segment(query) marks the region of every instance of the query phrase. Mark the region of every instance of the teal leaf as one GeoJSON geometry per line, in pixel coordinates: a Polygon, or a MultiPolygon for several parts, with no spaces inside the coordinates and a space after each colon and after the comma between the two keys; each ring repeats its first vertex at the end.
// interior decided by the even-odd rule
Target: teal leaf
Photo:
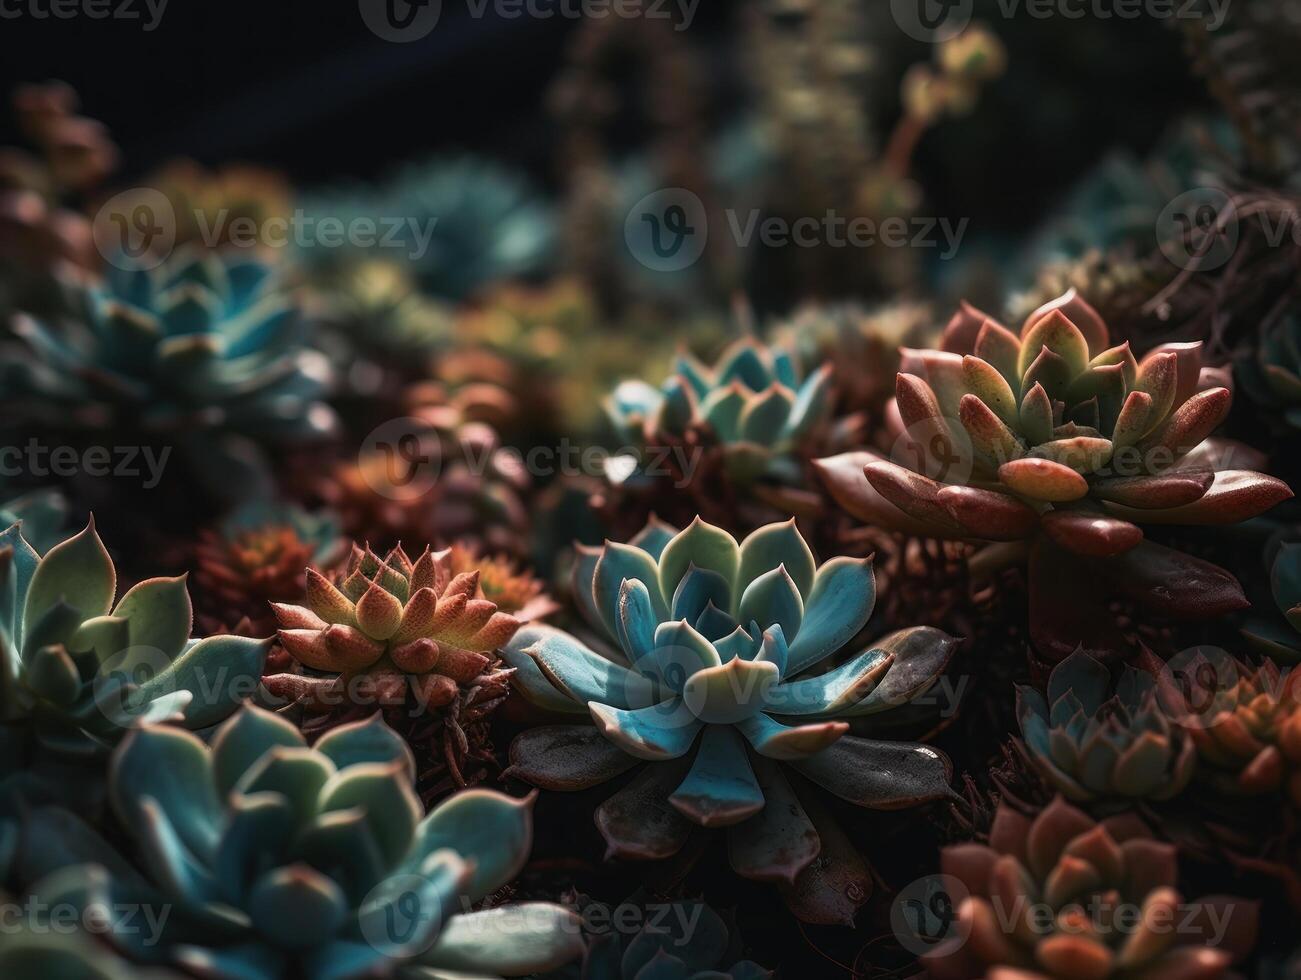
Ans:
{"type": "Polygon", "coordinates": [[[197,729],[212,726],[225,719],[246,699],[256,693],[262,676],[265,660],[273,641],[230,635],[220,635],[202,639],[190,645],[170,666],[140,686],[140,696],[147,701],[180,689],[193,693],[193,700],[185,712],[185,725],[197,729]]]}
{"type": "Polygon", "coordinates": [[[383,854],[370,829],[364,811],[356,809],[325,814],[319,817],[303,830],[293,842],[292,856],[328,875],[340,885],[351,907],[357,907],[382,879],[387,871],[383,854]]]}
{"type": "Polygon", "coordinates": [[[702,670],[689,677],[683,691],[683,700],[697,717],[709,724],[728,725],[755,714],[762,710],[769,689],[778,679],[778,668],[772,663],[739,659],[729,661],[721,666],[702,670]]]}
{"type": "Polygon", "coordinates": [[[671,619],[694,623],[711,603],[718,609],[725,610],[732,608],[731,583],[717,572],[691,565],[680,581],[673,596],[671,619]]]}
{"type": "Polygon", "coordinates": [[[774,626],[779,626],[784,636],[798,637],[804,613],[804,604],[797,586],[782,564],[752,581],[741,597],[739,608],[739,617],[742,622],[757,622],[762,629],[774,626]]]}
{"type": "Polygon", "coordinates": [[[804,759],[830,746],[848,731],[849,723],[834,721],[818,722],[790,727],[778,723],[761,713],[735,723],[737,730],[743,734],[758,753],[772,759],[785,760],[804,759]]]}
{"type": "Polygon", "coordinates": [[[511,678],[513,686],[530,702],[549,711],[564,713],[586,714],[586,705],[568,695],[551,682],[528,650],[548,645],[564,647],[581,644],[573,637],[556,628],[540,624],[525,624],[500,651],[504,663],[515,671],[511,678]]]}
{"type": "Polygon", "coordinates": [[[148,727],[128,735],[113,757],[109,774],[110,798],[123,826],[129,830],[141,826],[145,820],[144,801],[151,798],[157,801],[186,847],[200,859],[210,860],[215,853],[221,809],[214,787],[209,750],[199,739],[189,733],[172,728],[148,727]]]}
{"type": "Polygon", "coordinates": [[[663,697],[659,686],[641,675],[599,656],[571,637],[558,631],[523,652],[533,659],[541,671],[557,690],[579,704],[596,701],[624,708],[639,708],[658,703],[663,697]]]}
{"type": "Polygon", "coordinates": [[[141,582],[128,591],[113,610],[113,616],[127,620],[131,646],[155,648],[172,660],[181,652],[189,638],[193,620],[191,603],[186,586],[186,577],[156,578],[141,582]]]}
{"type": "Polygon", "coordinates": [[[794,404],[793,396],[787,388],[774,385],[751,399],[742,413],[740,421],[740,441],[753,443],[768,448],[775,447],[780,443],[794,404]]]}
{"type": "Polygon", "coordinates": [[[27,623],[37,622],[62,599],[87,619],[107,614],[111,608],[116,586],[116,573],[113,563],[97,533],[92,519],[82,532],[57,545],[43,557],[32,575],[25,600],[24,619],[27,623]]]}
{"type": "Polygon", "coordinates": [[[718,652],[712,643],[687,622],[667,622],[660,625],[656,630],[654,640],[657,671],[669,688],[678,692],[682,691],[688,679],[698,671],[719,666],[722,662],[718,652]]]}
{"type": "Polygon", "coordinates": [[[337,774],[330,760],[305,747],[273,747],[255,761],[236,782],[232,792],[246,796],[271,793],[286,801],[293,812],[296,826],[302,827],[315,816],[324,789],[337,774]]]}
{"type": "Polygon", "coordinates": [[[817,857],[821,847],[818,834],[778,763],[761,756],[753,758],[753,769],[766,803],[760,812],[731,829],[727,835],[730,863],[740,876],[754,880],[793,884],[798,874],[817,857]]]}
{"type": "Polygon", "coordinates": [[[306,748],[306,742],[298,730],[279,716],[250,704],[238,711],[217,730],[211,741],[213,777],[219,798],[225,799],[246,772],[273,748],[306,748]]]}
{"type": "Polygon", "coordinates": [[[737,542],[724,530],[706,523],[698,517],[688,527],[667,544],[659,561],[658,576],[663,596],[675,596],[679,583],[692,566],[717,572],[729,583],[736,582],[740,553],[737,542]]]}
{"type": "Polygon", "coordinates": [[[816,572],[815,558],[792,518],[788,521],[766,525],[754,531],[741,542],[738,587],[742,592],[759,577],[782,565],[795,583],[801,596],[808,596],[812,588],[816,572]]]}
{"type": "Polygon", "coordinates": [[[314,746],[315,750],[331,759],[339,771],[358,764],[401,762],[409,780],[414,784],[416,777],[416,765],[410,746],[386,724],[381,714],[376,713],[368,719],[339,726],[326,733],[314,746]]]}
{"type": "Polygon", "coordinates": [[[859,653],[844,664],[826,673],[775,685],[769,691],[765,709],[777,714],[797,716],[816,715],[832,716],[855,705],[871,692],[889,667],[889,656],[885,651],[874,648],[859,653]]]}
{"type": "Polygon", "coordinates": [[[319,813],[329,813],[357,807],[364,810],[366,821],[388,865],[394,866],[408,854],[422,810],[407,774],[404,761],[385,764],[356,765],[332,775],[319,792],[319,813]]]}
{"type": "Polygon", "coordinates": [[[706,827],[729,826],[751,817],[763,807],[764,799],[749,763],[744,742],[731,727],[712,725],[706,729],[690,772],[668,800],[676,809],[693,822],[706,827]]]}
{"type": "Polygon", "coordinates": [[[644,676],[654,680],[662,679],[657,672],[654,655],[655,649],[655,631],[658,624],[647,587],[642,581],[633,579],[623,581],[619,601],[618,640],[622,649],[635,669],[644,676]]]}
{"type": "Polygon", "coordinates": [[[680,757],[690,750],[702,724],[679,697],[660,704],[632,711],[628,711],[595,702],[589,704],[590,714],[602,734],[622,751],[636,758],[654,761],[662,761],[680,757]]]}
{"type": "Polygon", "coordinates": [[[552,971],[582,956],[585,946],[582,937],[582,921],[573,911],[551,903],[527,902],[452,917],[429,950],[418,958],[418,962],[436,969],[456,971],[477,976],[515,976],[552,971]]]}
{"type": "Polygon", "coordinates": [[[24,634],[24,618],[26,598],[29,592],[31,580],[41,559],[24,538],[19,524],[15,524],[0,533],[0,549],[12,547],[12,559],[4,593],[4,605],[0,610],[0,619],[14,645],[20,648],[24,634]]]}
{"type": "Polygon", "coordinates": [[[502,793],[480,789],[470,789],[456,794],[435,807],[418,827],[407,864],[409,870],[423,870],[432,855],[444,848],[449,848],[466,859],[473,869],[465,884],[469,900],[476,901],[512,880],[525,865],[532,849],[532,811],[534,795],[519,800],[502,793]]]}
{"type": "Polygon", "coordinates": [[[255,883],[250,893],[247,906],[251,920],[266,939],[277,946],[295,950],[306,950],[322,945],[335,936],[344,923],[347,915],[347,905],[343,893],[336,883],[321,873],[305,865],[298,864],[271,870],[255,883]]]}
{"type": "Polygon", "coordinates": [[[614,638],[618,635],[618,600],[624,580],[637,580],[646,585],[658,621],[663,621],[669,614],[664,595],[672,595],[672,590],[662,592],[659,586],[658,571],[654,559],[639,548],[614,542],[607,542],[595,567],[593,586],[594,603],[609,637],[614,638]]]}
{"type": "Polygon", "coordinates": [[[296,826],[296,817],[288,802],[276,794],[262,793],[254,796],[236,794],[223,796],[227,801],[227,818],[213,864],[218,892],[223,901],[235,907],[244,907],[249,889],[261,875],[279,863],[280,855],[286,853],[296,826]]]}
{"type": "Polygon", "coordinates": [[[804,602],[804,617],[799,633],[791,640],[788,672],[792,677],[840,649],[862,629],[870,617],[875,601],[875,585],[871,561],[843,557],[830,560],[818,569],[813,586],[804,602]]]}

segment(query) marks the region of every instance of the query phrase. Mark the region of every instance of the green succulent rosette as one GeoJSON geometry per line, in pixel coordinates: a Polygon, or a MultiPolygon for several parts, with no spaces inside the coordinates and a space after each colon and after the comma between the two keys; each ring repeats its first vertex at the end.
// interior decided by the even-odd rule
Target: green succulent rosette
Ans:
{"type": "Polygon", "coordinates": [[[310,748],[296,729],[270,712],[247,706],[218,729],[210,746],[174,727],[148,725],[129,737],[116,752],[110,774],[111,801],[142,862],[139,874],[110,852],[52,869],[32,889],[46,906],[168,909],[152,936],[122,927],[106,937],[133,962],[178,966],[196,975],[223,980],[267,980],[287,976],[326,980],[367,977],[517,976],[558,967],[581,953],[580,929],[571,912],[553,904],[533,903],[465,911],[514,877],[531,850],[531,802],[480,789],[459,793],[425,816],[413,789],[415,763],[410,748],[377,717],[334,729],[310,748]]]}
{"type": "Polygon", "coordinates": [[[890,634],[820,674],[813,669],[848,645],[868,623],[876,596],[871,561],[841,557],[819,565],[792,521],[763,526],[739,543],[727,532],[698,519],[682,532],[655,521],[628,544],[608,543],[601,549],[580,548],[574,589],[584,615],[609,643],[590,646],[557,629],[527,623],[502,650],[521,694],[545,710],[588,717],[595,724],[542,727],[521,734],[511,746],[512,774],[546,790],[584,790],[648,762],[637,778],[598,807],[595,818],[613,857],[665,859],[679,852],[694,827],[726,827],[732,866],[741,876],[785,884],[788,903],[808,921],[849,923],[871,884],[846,887],[863,865],[809,791],[815,784],[859,806],[891,810],[946,796],[950,767],[944,755],[922,744],[848,735],[851,724],[870,732],[931,688],[956,648],[956,641],[933,628],[919,627],[890,634]]]}
{"type": "Polygon", "coordinates": [[[1104,664],[1079,651],[1054,667],[1048,681],[1046,697],[1032,687],[1017,685],[1017,714],[1024,741],[1035,764],[1052,785],[1073,803],[1088,803],[1101,800],[1158,801],[1174,798],[1188,786],[1197,760],[1196,746],[1175,719],[1170,718],[1159,700],[1157,681],[1150,673],[1125,666],[1113,694],[1111,673],[1104,664]]]}
{"type": "Polygon", "coordinates": [[[256,690],[271,641],[228,636],[191,639],[192,609],[184,578],[154,578],[139,583],[116,600],[116,569],[93,524],[40,556],[24,538],[17,524],[0,533],[0,742],[0,774],[8,788],[43,786],[58,796],[85,788],[42,779],[44,759],[95,761],[130,729],[151,721],[172,720],[194,730],[216,725],[256,690]]]}
{"type": "Polygon", "coordinates": [[[15,316],[0,347],[0,373],[10,414],[25,424],[53,431],[129,430],[163,441],[174,440],[215,491],[265,489],[265,480],[232,480],[233,466],[266,468],[258,447],[296,443],[328,435],[335,427],[334,415],[321,399],[331,374],[326,358],[306,346],[307,335],[296,302],[273,267],[236,250],[206,251],[183,247],[159,267],[147,270],[123,258],[107,267],[103,282],[70,288],[70,314],[56,323],[15,316]]]}
{"type": "Polygon", "coordinates": [[[1293,314],[1285,317],[1270,329],[1263,331],[1255,343],[1248,345],[1235,357],[1234,368],[1239,387],[1257,404],[1262,412],[1270,415],[1276,428],[1286,430],[1301,429],[1301,317],[1293,314]]]}
{"type": "Polygon", "coordinates": [[[605,412],[624,446],[644,452],[679,445],[692,433],[721,447],[729,474],[743,481],[765,477],[792,482],[800,477],[792,452],[825,418],[829,408],[831,369],[829,364],[803,378],[794,357],[784,348],[767,346],[752,338],[743,338],[727,349],[712,368],[684,352],[677,357],[673,372],[658,389],[638,379],[621,382],[604,402],[605,412]]]}
{"type": "Polygon", "coordinates": [[[1280,663],[1294,665],[1301,661],[1301,542],[1296,541],[1295,530],[1274,535],[1266,545],[1266,561],[1269,572],[1269,588],[1277,614],[1266,613],[1267,603],[1259,604],[1265,607],[1253,613],[1243,631],[1245,637],[1263,654],[1280,663]]]}

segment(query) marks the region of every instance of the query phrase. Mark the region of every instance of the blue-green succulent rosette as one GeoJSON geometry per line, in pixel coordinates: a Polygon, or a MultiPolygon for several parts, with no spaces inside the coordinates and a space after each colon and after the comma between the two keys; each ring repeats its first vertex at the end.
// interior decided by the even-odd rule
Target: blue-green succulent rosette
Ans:
{"type": "Polygon", "coordinates": [[[106,936],[122,954],[139,963],[177,966],[196,976],[226,980],[269,980],[289,976],[318,980],[370,977],[517,976],[556,968],[582,954],[581,928],[571,911],[548,903],[511,904],[478,911],[468,910],[517,875],[531,851],[531,802],[480,789],[461,792],[424,816],[414,791],[415,763],[409,747],[378,717],[334,729],[310,749],[297,729],[273,714],[248,705],[224,724],[208,745],[174,726],[146,726],[125,740],[113,757],[110,775],[111,802],[140,859],[140,873],[106,847],[50,871],[31,890],[47,907],[168,909],[152,935],[121,927],[106,936]]]}
{"type": "Polygon", "coordinates": [[[763,478],[783,483],[797,483],[802,473],[795,450],[825,419],[830,406],[831,367],[826,365],[804,377],[794,357],[782,347],[769,347],[748,336],[732,344],[710,368],[684,352],[677,358],[671,375],[657,388],[641,380],[622,381],[604,401],[605,412],[624,448],[636,449],[651,463],[653,453],[679,444],[691,433],[699,434],[721,449],[728,473],[741,483],[763,478]]]}
{"type": "Polygon", "coordinates": [[[307,333],[297,305],[276,268],[241,250],[204,251],[185,247],[154,269],[142,268],[125,259],[109,264],[102,282],[71,287],[71,314],[52,323],[21,315],[4,327],[4,343],[0,344],[0,374],[10,411],[26,425],[49,431],[112,431],[117,438],[150,438],[182,449],[198,472],[211,479],[213,491],[264,490],[265,446],[295,444],[329,435],[335,428],[334,415],[322,399],[332,372],[324,356],[307,347],[307,333]]]}
{"type": "Polygon", "coordinates": [[[1196,765],[1196,746],[1158,700],[1157,679],[1150,673],[1126,665],[1114,685],[1109,667],[1080,650],[1054,666],[1048,680],[1046,695],[1028,686],[1017,686],[1017,715],[1029,756],[1047,780],[1071,802],[1092,803],[1100,801],[1163,801],[1175,797],[1187,787],[1196,765]]]}
{"type": "Polygon", "coordinates": [[[629,543],[580,550],[574,581],[580,610],[611,645],[588,646],[565,631],[526,624],[502,652],[520,692],[543,710],[591,717],[592,725],[552,726],[526,731],[512,743],[510,773],[546,790],[581,790],[597,785],[647,762],[635,779],[599,806],[595,819],[614,857],[650,860],[668,858],[682,849],[694,827],[727,827],[731,866],[745,878],[782,883],[795,914],[814,922],[849,922],[870,888],[866,870],[809,790],[815,784],[856,805],[878,809],[902,808],[949,795],[949,760],[927,745],[849,735],[850,726],[868,732],[931,687],[953,654],[957,642],[934,628],[919,627],[890,634],[821,674],[813,669],[848,645],[865,627],[876,599],[871,561],[839,557],[819,566],[792,521],[763,526],[739,544],[726,531],[697,520],[683,532],[654,521],[629,543]],[[846,888],[855,868],[862,870],[856,888],[846,888]]]}
{"type": "Polygon", "coordinates": [[[1243,631],[1245,637],[1259,652],[1281,664],[1294,665],[1301,662],[1301,544],[1296,527],[1273,534],[1266,545],[1265,555],[1269,576],[1269,587],[1275,610],[1269,610],[1267,602],[1258,603],[1243,631]]]}
{"type": "Polygon", "coordinates": [[[129,729],[154,721],[170,720],[196,730],[219,724],[256,690],[271,641],[228,636],[191,639],[192,609],[184,578],[154,578],[139,583],[117,599],[116,569],[92,522],[84,530],[41,555],[26,541],[19,524],[0,533],[0,803],[15,792],[24,797],[89,800],[105,755],[129,729]]]}

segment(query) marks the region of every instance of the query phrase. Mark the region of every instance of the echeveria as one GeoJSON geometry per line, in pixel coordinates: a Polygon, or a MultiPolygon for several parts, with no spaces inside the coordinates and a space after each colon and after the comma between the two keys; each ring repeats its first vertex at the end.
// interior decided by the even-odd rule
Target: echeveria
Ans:
{"type": "Polygon", "coordinates": [[[521,625],[519,619],[498,610],[497,605],[480,594],[478,571],[455,573],[450,549],[436,553],[427,548],[414,563],[399,546],[383,557],[355,547],[345,574],[337,586],[315,569],[308,568],[306,606],[272,604],[281,626],[278,637],[289,654],[309,669],[328,676],[285,680],[282,686],[302,688],[298,694],[313,703],[326,704],[333,693],[361,694],[379,704],[405,704],[410,696],[421,707],[445,706],[456,697],[460,684],[472,682],[490,668],[497,648],[507,641],[521,625]]]}
{"type": "Polygon", "coordinates": [[[1272,413],[1279,429],[1301,429],[1301,317],[1289,315],[1261,335],[1257,342],[1247,347],[1235,360],[1235,372],[1240,386],[1265,412],[1272,413]]]}
{"type": "Polygon", "coordinates": [[[1275,661],[1294,664],[1301,659],[1301,542],[1296,541],[1294,533],[1277,535],[1269,541],[1266,551],[1269,575],[1269,585],[1276,611],[1268,610],[1268,603],[1262,603],[1244,630],[1245,636],[1265,654],[1275,661]]]}
{"type": "Polygon", "coordinates": [[[1110,670],[1085,653],[1076,653],[1055,666],[1048,680],[1047,698],[1031,687],[1017,687],[1017,714],[1029,753],[1047,779],[1067,798],[1077,803],[1111,799],[1164,800],[1179,794],[1190,781],[1196,760],[1195,747],[1176,721],[1170,718],[1158,700],[1156,679],[1148,673],[1126,666],[1113,694],[1110,670]]]}
{"type": "Polygon", "coordinates": [[[848,734],[851,720],[869,727],[880,714],[929,690],[957,643],[937,630],[920,626],[889,635],[822,674],[811,670],[853,640],[869,620],[876,595],[870,559],[835,558],[819,566],[792,521],[765,526],[739,544],[725,531],[698,520],[683,532],[654,522],[630,543],[580,550],[574,588],[585,616],[613,646],[596,651],[565,632],[542,626],[523,627],[503,652],[524,695],[545,709],[590,717],[596,726],[547,727],[523,733],[511,747],[512,772],[542,788],[570,790],[594,786],[645,761],[652,765],[597,809],[596,820],[614,856],[661,859],[680,851],[693,825],[728,828],[731,864],[744,877],[784,883],[796,913],[816,921],[848,921],[867,893],[847,896],[828,882],[828,862],[814,860],[835,831],[795,794],[812,782],[860,806],[891,809],[940,798],[948,792],[949,764],[939,752],[920,744],[872,740],[848,734]]]}
{"type": "Polygon", "coordinates": [[[1213,980],[1227,975],[1232,961],[1248,952],[1255,941],[1257,905],[1228,896],[1210,896],[1188,904],[1177,891],[1177,848],[1153,839],[1133,813],[1097,822],[1059,798],[1031,820],[1004,803],[997,811],[988,844],[966,843],[943,849],[941,868],[964,894],[949,895],[957,910],[947,939],[922,960],[934,980],[967,980],[972,977],[1079,980],[1083,978],[1203,978],[1213,980]]]}
{"type": "Polygon", "coordinates": [[[270,642],[226,635],[191,640],[192,612],[184,578],[155,578],[140,582],[116,600],[116,569],[93,524],[39,557],[15,525],[0,534],[0,719],[30,732],[45,750],[90,756],[114,744],[128,728],[149,721],[176,719],[194,730],[211,726],[228,716],[242,700],[255,692],[270,642]]]}
{"type": "Polygon", "coordinates": [[[110,795],[122,826],[143,858],[144,876],[122,872],[121,858],[54,869],[32,889],[47,906],[169,909],[154,933],[116,928],[107,937],[134,961],[179,965],[201,976],[237,980],[265,980],[290,975],[316,980],[449,972],[477,975],[521,975],[558,966],[581,952],[578,925],[568,910],[543,903],[504,906],[458,915],[515,876],[531,851],[531,802],[480,789],[458,794],[425,816],[413,791],[414,761],[408,746],[378,718],[337,728],[311,748],[287,721],[248,706],[221,727],[210,746],[175,727],[147,726],[126,740],[112,759],[110,795]]]}
{"type": "MultiPolygon", "coordinates": [[[[1113,345],[1107,327],[1093,308],[1072,292],[1030,314],[1018,335],[968,306],[953,318],[939,350],[905,351],[892,411],[897,446],[893,461],[871,452],[855,452],[819,461],[820,475],[838,501],[856,517],[897,530],[936,538],[1025,543],[1043,602],[1031,597],[1031,629],[1042,653],[1059,661],[1086,637],[1086,650],[1113,656],[1118,639],[1086,611],[1112,597],[1093,593],[1084,601],[1064,582],[1048,582],[1069,566],[1068,580],[1095,591],[1105,586],[1156,615],[1215,616],[1246,607],[1238,581],[1218,567],[1145,540],[1140,525],[1233,524],[1258,515],[1293,494],[1284,482],[1248,469],[1230,468],[1238,461],[1254,463],[1259,455],[1244,447],[1207,438],[1227,414],[1232,397],[1221,372],[1202,368],[1200,344],[1165,345],[1138,361],[1125,343],[1113,345]],[[1104,562],[1106,571],[1086,567],[1104,562]]],[[[1000,556],[1022,553],[1004,544],[1000,556]]]]}
{"type": "Polygon", "coordinates": [[[678,357],[673,374],[657,389],[642,381],[623,381],[605,401],[605,409],[620,438],[631,448],[677,445],[690,432],[704,432],[723,449],[731,472],[736,476],[782,475],[780,458],[794,448],[824,417],[829,406],[830,366],[825,365],[803,380],[793,357],[781,347],[768,347],[748,337],[733,344],[711,369],[685,353],[678,357]]]}

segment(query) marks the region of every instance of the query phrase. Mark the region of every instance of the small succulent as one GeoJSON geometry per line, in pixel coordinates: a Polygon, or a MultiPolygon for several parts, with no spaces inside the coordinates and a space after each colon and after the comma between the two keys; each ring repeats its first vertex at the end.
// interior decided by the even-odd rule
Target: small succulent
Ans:
{"type": "MultiPolygon", "coordinates": [[[[487,161],[466,157],[411,165],[379,188],[357,188],[329,194],[304,206],[309,218],[326,216],[346,223],[354,217],[376,221],[386,216],[404,216],[408,220],[386,244],[396,260],[406,260],[423,292],[436,299],[461,300],[491,283],[538,274],[550,264],[555,231],[550,208],[521,177],[487,161]]],[[[331,265],[340,258],[337,249],[306,249],[303,257],[308,263],[331,265]]]]}
{"type": "Polygon", "coordinates": [[[456,698],[461,688],[488,672],[497,651],[520,628],[521,622],[479,594],[480,572],[453,573],[451,550],[434,552],[427,548],[414,563],[399,545],[383,557],[355,546],[345,572],[337,586],[314,568],[307,568],[306,605],[272,604],[280,625],[279,640],[292,658],[321,677],[268,677],[269,688],[297,689],[299,698],[325,706],[342,694],[349,700],[364,698],[375,704],[398,706],[413,702],[418,709],[446,706],[456,698]]]}
{"type": "Polygon", "coordinates": [[[191,639],[192,612],[184,578],[154,578],[135,585],[115,602],[116,570],[91,521],[86,529],[39,556],[14,525],[0,535],[0,622],[0,653],[5,663],[0,675],[0,719],[29,731],[42,749],[82,757],[97,754],[112,746],[127,729],[148,721],[175,719],[196,730],[224,720],[255,688],[271,641],[228,636],[191,639]]]}
{"type": "Polygon", "coordinates": [[[1183,792],[1192,776],[1197,757],[1194,743],[1167,714],[1158,697],[1156,679],[1149,673],[1126,666],[1113,694],[1109,668],[1079,651],[1055,666],[1048,680],[1047,698],[1029,686],[1017,686],[1017,713],[1025,743],[1041,772],[1067,799],[1081,804],[1098,800],[1166,800],[1183,792]]]}
{"type": "Polygon", "coordinates": [[[0,493],[0,526],[7,527],[21,522],[23,535],[36,551],[43,553],[59,542],[68,516],[68,503],[61,491],[54,489],[39,489],[5,499],[0,493]]]}
{"type": "Polygon", "coordinates": [[[1169,711],[1182,719],[1199,757],[1198,778],[1217,791],[1232,797],[1280,793],[1301,809],[1301,672],[1281,669],[1266,657],[1257,668],[1213,648],[1196,648],[1179,655],[1181,674],[1191,682],[1191,689],[1177,689],[1167,677],[1161,693],[1169,711]]]}
{"type": "Polygon", "coordinates": [[[19,315],[8,329],[9,342],[0,348],[0,375],[4,380],[9,411],[25,423],[55,430],[129,429],[148,437],[176,440],[214,489],[260,490],[257,481],[231,478],[230,462],[241,462],[258,444],[290,442],[323,435],[334,428],[333,414],[320,400],[330,369],[322,356],[306,348],[297,308],[270,265],[234,253],[181,249],[156,269],[144,270],[123,260],[107,269],[104,283],[75,290],[75,313],[53,324],[19,315]]]}
{"type": "Polygon", "coordinates": [[[114,756],[110,777],[111,800],[121,824],[145,860],[146,876],[123,872],[123,859],[108,853],[97,863],[75,863],[49,871],[31,890],[47,906],[170,909],[150,942],[141,930],[115,929],[107,937],[134,961],[179,966],[202,976],[230,980],[267,980],[290,975],[319,980],[382,976],[519,975],[557,967],[581,952],[578,926],[568,910],[548,904],[509,905],[458,915],[515,876],[531,851],[531,802],[486,791],[462,792],[425,816],[413,791],[414,760],[407,744],[378,719],[341,727],[308,748],[302,735],[286,721],[248,706],[217,730],[210,747],[185,731],[150,724],[128,738],[114,756]]]}
{"type": "MultiPolygon", "coordinates": [[[[367,356],[386,365],[397,365],[418,376],[427,368],[427,359],[451,342],[454,317],[450,309],[422,295],[404,267],[392,262],[370,260],[350,269],[343,276],[331,279],[324,289],[323,325],[338,341],[344,353],[367,356]]],[[[349,377],[356,372],[356,365],[349,372],[349,377]]]]}
{"type": "Polygon", "coordinates": [[[1226,896],[1210,896],[1187,904],[1177,890],[1177,848],[1154,839],[1132,812],[1097,822],[1059,797],[1031,820],[1004,803],[997,810],[988,844],[968,843],[944,848],[941,859],[943,873],[957,881],[966,895],[949,895],[956,905],[951,936],[923,960],[930,976],[938,980],[963,980],[980,975],[992,978],[1104,978],[1225,977],[1233,960],[1248,953],[1255,941],[1257,904],[1226,896]]]}
{"type": "Polygon", "coordinates": [[[293,601],[303,594],[305,568],[309,565],[327,568],[344,556],[345,544],[339,533],[338,521],[328,512],[314,514],[292,505],[276,505],[261,500],[244,505],[215,528],[201,532],[195,548],[195,586],[200,619],[208,632],[229,630],[242,623],[244,628],[235,631],[267,636],[275,632],[275,622],[268,603],[293,601]]]}
{"type": "Polygon", "coordinates": [[[1295,664],[1301,660],[1301,544],[1293,532],[1277,534],[1267,544],[1266,553],[1270,590],[1279,615],[1255,614],[1244,629],[1244,635],[1264,654],[1277,662],[1295,664]]]}
{"type": "Polygon", "coordinates": [[[449,561],[453,575],[478,572],[479,578],[479,592],[485,599],[494,603],[501,612],[509,614],[523,621],[535,621],[556,612],[557,604],[545,591],[545,583],[523,570],[511,558],[499,556],[485,557],[476,548],[465,544],[455,544],[450,548],[449,561]]]}
{"type": "MultiPolygon", "coordinates": [[[[1092,307],[1072,292],[1027,317],[1019,336],[967,305],[948,324],[940,350],[906,351],[893,405],[898,462],[865,451],[818,461],[822,477],[839,503],[862,520],[929,537],[1027,543],[1027,550],[994,549],[1012,555],[1030,554],[1032,579],[1045,601],[1031,597],[1032,634],[1045,653],[1059,661],[1080,642],[1079,634],[1097,631],[1069,609],[1051,608],[1059,621],[1047,624],[1059,570],[1090,561],[1106,561],[1106,584],[1161,612],[1211,616],[1244,608],[1246,601],[1236,580],[1222,569],[1145,540],[1140,524],[1233,524],[1258,515],[1293,494],[1283,481],[1252,471],[1228,468],[1236,456],[1251,457],[1243,448],[1206,439],[1228,413],[1231,397],[1218,372],[1201,367],[1200,344],[1168,345],[1137,361],[1126,344],[1111,346],[1107,327],[1092,307]]],[[[1101,588],[1096,575],[1072,573],[1086,588],[1101,588]]],[[[1085,614],[1091,605],[1072,595],[1071,605],[1085,614]]]]}
{"type": "Polygon", "coordinates": [[[693,827],[727,827],[732,866],[744,877],[785,883],[793,908],[812,921],[849,922],[867,892],[833,887],[820,860],[830,830],[804,799],[806,779],[860,806],[892,810],[945,796],[950,769],[944,756],[924,745],[849,736],[850,721],[871,722],[929,689],[955,650],[956,642],[937,630],[919,626],[887,636],[823,674],[810,669],[847,645],[866,625],[875,601],[871,561],[839,557],[819,566],[792,521],[763,527],[738,544],[726,531],[698,520],[682,532],[656,522],[628,543],[580,549],[574,589],[583,615],[613,646],[597,651],[561,630],[529,624],[502,651],[524,696],[545,710],[590,717],[596,726],[568,725],[527,730],[511,746],[511,773],[544,789],[575,790],[596,785],[648,761],[638,778],[599,807],[595,818],[612,855],[642,860],[666,858],[680,851],[693,827]]]}
{"type": "Polygon", "coordinates": [[[639,450],[677,445],[691,433],[702,434],[721,446],[733,477],[746,481],[763,475],[794,478],[788,453],[822,421],[829,404],[831,368],[826,364],[803,380],[792,356],[782,348],[770,348],[749,337],[730,346],[711,369],[684,352],[678,356],[672,375],[657,389],[642,381],[623,381],[604,402],[607,415],[624,445],[639,450]]]}
{"type": "Polygon", "coordinates": [[[588,926],[589,937],[583,961],[548,975],[545,980],[633,980],[645,976],[668,976],[688,980],[767,980],[773,973],[750,960],[737,960],[739,942],[725,920],[703,901],[657,901],[640,894],[613,907],[579,897],[577,912],[588,926]],[[642,928],[630,936],[609,928],[609,924],[635,916],[642,928]]]}
{"type": "Polygon", "coordinates": [[[1281,429],[1301,429],[1301,317],[1293,314],[1285,317],[1261,335],[1257,342],[1249,345],[1235,358],[1235,372],[1240,386],[1263,411],[1269,413],[1281,429]]]}

